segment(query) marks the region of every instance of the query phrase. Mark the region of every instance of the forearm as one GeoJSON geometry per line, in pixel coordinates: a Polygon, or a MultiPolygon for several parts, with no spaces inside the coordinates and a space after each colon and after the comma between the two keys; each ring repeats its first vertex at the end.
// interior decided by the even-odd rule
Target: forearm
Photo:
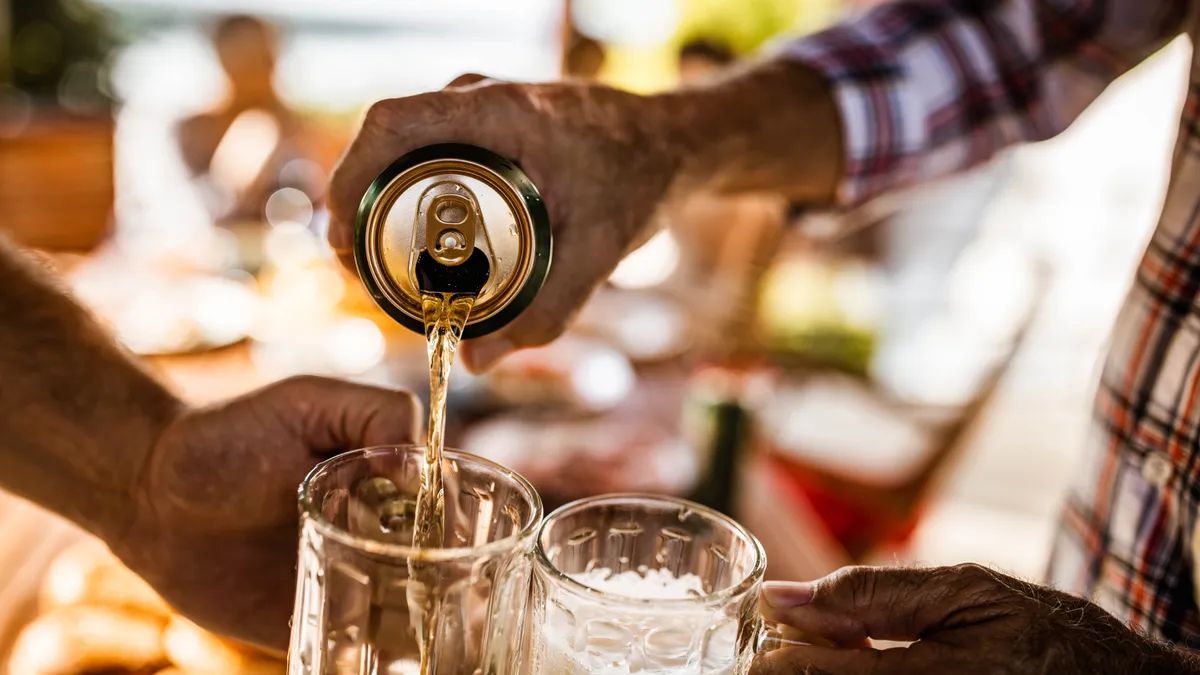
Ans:
{"type": "Polygon", "coordinates": [[[1007,579],[1008,587],[1033,601],[1028,614],[1030,621],[1028,628],[1014,635],[1009,644],[1012,653],[1035,655],[1029,664],[1031,671],[1107,675],[1124,675],[1128,673],[1151,675],[1200,675],[1200,656],[1195,652],[1132,630],[1100,606],[1086,600],[1052,588],[1014,579],[1007,579]]]}
{"type": "Polygon", "coordinates": [[[841,123],[833,97],[821,75],[803,65],[784,60],[771,60],[753,64],[707,86],[676,91],[653,98],[652,105],[662,110],[668,137],[680,156],[677,188],[684,193],[698,187],[723,192],[773,192],[804,203],[827,204],[833,201],[843,162],[841,123]]]}
{"type": "Polygon", "coordinates": [[[1179,34],[1191,8],[1192,0],[1113,0],[1101,3],[1078,0],[988,0],[961,3],[948,0],[897,0],[829,30],[788,44],[777,56],[710,85],[655,97],[669,136],[681,153],[679,184],[730,190],[771,190],[807,202],[856,205],[888,192],[970,168],[1012,144],[1049,138],[1066,128],[1110,82],[1179,34]]]}
{"type": "Polygon", "coordinates": [[[1137,673],[1145,675],[1200,675],[1200,657],[1194,651],[1135,633],[1122,626],[1123,638],[1115,639],[1101,634],[1089,633],[1087,624],[1078,624],[1072,629],[1079,634],[1073,642],[1076,653],[1061,659],[1050,659],[1046,673],[1062,666],[1071,668],[1061,672],[1124,675],[1128,673],[1137,673]]]}
{"type": "Polygon", "coordinates": [[[1145,660],[1142,668],[1123,672],[1141,672],[1153,675],[1200,675],[1200,654],[1194,651],[1161,643],[1156,643],[1148,649],[1149,653],[1145,660]]]}
{"type": "Polygon", "coordinates": [[[24,256],[0,237],[0,486],[49,509],[98,534],[118,536],[127,519],[129,502],[146,456],[162,428],[179,411],[180,402],[113,344],[97,324],[24,256]]]}

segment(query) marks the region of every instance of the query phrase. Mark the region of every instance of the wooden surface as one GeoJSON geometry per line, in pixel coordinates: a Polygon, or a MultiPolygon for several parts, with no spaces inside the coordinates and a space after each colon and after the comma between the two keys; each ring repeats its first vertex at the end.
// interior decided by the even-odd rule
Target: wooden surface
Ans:
{"type": "Polygon", "coordinates": [[[108,119],[70,119],[37,118],[17,135],[0,142],[0,227],[21,244],[50,250],[85,251],[92,249],[108,230],[114,199],[113,150],[113,122],[108,119]]]}

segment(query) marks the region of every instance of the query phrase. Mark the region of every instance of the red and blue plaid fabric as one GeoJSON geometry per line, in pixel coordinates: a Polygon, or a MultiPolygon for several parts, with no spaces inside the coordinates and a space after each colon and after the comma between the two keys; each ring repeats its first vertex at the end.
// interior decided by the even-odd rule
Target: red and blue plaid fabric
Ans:
{"type": "MultiPolygon", "coordinates": [[[[1111,81],[1183,33],[1195,35],[1200,25],[1189,0],[901,0],[878,8],[831,29],[784,46],[783,52],[826,75],[841,111],[846,155],[839,199],[846,205],[973,166],[1011,144],[1048,138],[1064,129],[1111,81]]],[[[1164,211],[1116,324],[1097,397],[1086,463],[1067,501],[1049,569],[1050,583],[1091,599],[1138,630],[1200,649],[1200,611],[1197,606],[1197,511],[1200,506],[1200,59],[1194,58],[1164,211]]]]}

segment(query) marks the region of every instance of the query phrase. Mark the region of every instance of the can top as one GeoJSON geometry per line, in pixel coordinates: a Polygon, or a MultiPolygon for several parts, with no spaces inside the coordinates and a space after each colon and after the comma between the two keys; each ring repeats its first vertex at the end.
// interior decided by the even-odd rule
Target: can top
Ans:
{"type": "Polygon", "coordinates": [[[483,271],[482,286],[462,337],[476,338],[505,326],[532,302],[548,272],[551,256],[551,234],[547,212],[535,186],[514,163],[482,148],[457,143],[424,147],[400,158],[377,177],[360,202],[355,233],[355,258],[360,276],[376,303],[394,319],[417,333],[425,331],[421,311],[421,282],[429,283],[429,274],[418,274],[418,260],[426,271],[429,265],[452,276],[483,271]]]}

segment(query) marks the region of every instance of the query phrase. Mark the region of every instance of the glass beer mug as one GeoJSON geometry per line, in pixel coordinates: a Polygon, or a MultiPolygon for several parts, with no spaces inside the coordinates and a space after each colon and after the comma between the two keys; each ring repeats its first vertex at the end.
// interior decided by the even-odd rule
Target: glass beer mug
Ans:
{"type": "Polygon", "coordinates": [[[767,560],[760,544],[744,527],[720,513],[677,498],[634,495],[610,495],[581,500],[565,506],[548,516],[538,535],[529,622],[532,627],[532,672],[536,675],[599,674],[618,675],[639,672],[688,675],[744,674],[755,653],[794,643],[777,628],[765,624],[756,607],[767,560]]]}
{"type": "Polygon", "coordinates": [[[445,522],[444,548],[414,550],[411,546],[423,451],[420,447],[381,447],[347,452],[317,466],[300,486],[301,528],[298,585],[288,663],[289,675],[416,675],[424,648],[429,671],[444,675],[515,672],[523,655],[513,635],[524,626],[536,530],[542,519],[542,503],[533,488],[520,476],[490,461],[447,449],[444,462],[445,522]],[[431,638],[419,645],[418,631],[425,628],[431,638]]]}

